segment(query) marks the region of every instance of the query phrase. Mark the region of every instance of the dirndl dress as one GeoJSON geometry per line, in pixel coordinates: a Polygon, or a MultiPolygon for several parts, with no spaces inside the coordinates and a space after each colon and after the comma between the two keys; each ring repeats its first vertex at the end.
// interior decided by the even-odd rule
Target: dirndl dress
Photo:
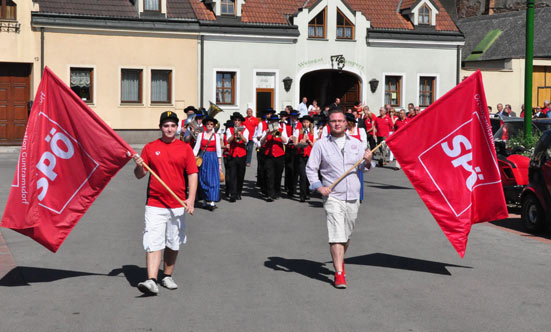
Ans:
{"type": "Polygon", "coordinates": [[[203,162],[199,170],[199,183],[201,187],[203,193],[205,197],[202,198],[207,201],[211,201],[218,202],[220,199],[220,181],[219,164],[217,155],[216,151],[210,151],[206,150],[202,156],[203,162]]]}

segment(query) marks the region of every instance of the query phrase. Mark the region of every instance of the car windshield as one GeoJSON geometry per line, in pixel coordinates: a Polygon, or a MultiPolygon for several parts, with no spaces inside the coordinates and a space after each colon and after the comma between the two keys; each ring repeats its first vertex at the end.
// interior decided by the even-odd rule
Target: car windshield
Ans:
{"type": "MultiPolygon", "coordinates": [[[[502,126],[495,132],[494,136],[494,140],[499,141],[506,141],[511,138],[515,137],[524,133],[524,123],[521,119],[521,121],[508,122],[504,122],[502,126]]],[[[532,135],[541,135],[541,132],[551,128],[551,122],[547,121],[533,121],[532,126],[532,135]]]]}

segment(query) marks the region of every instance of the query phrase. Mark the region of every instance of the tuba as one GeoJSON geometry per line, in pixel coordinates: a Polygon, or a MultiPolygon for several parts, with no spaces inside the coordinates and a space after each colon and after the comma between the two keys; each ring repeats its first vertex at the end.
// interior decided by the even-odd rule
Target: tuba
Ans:
{"type": "MultiPolygon", "coordinates": [[[[210,105],[207,113],[208,117],[215,118],[215,116],[219,113],[224,111],[220,108],[220,107],[213,103],[209,101],[210,105]]],[[[220,122],[218,122],[214,129],[217,133],[220,127],[220,122]]]]}
{"type": "Polygon", "coordinates": [[[190,134],[194,140],[196,140],[199,133],[200,134],[204,130],[203,126],[199,124],[195,118],[195,115],[191,115],[188,119],[187,118],[184,124],[186,125],[187,123],[190,133],[190,134]]]}

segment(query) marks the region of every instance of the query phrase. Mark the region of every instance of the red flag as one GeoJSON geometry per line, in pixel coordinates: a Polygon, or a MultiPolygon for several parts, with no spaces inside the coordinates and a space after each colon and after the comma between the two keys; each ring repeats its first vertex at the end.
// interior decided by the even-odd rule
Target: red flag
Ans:
{"type": "Polygon", "coordinates": [[[480,71],[477,71],[414,118],[405,126],[385,140],[411,182],[449,240],[462,258],[465,253],[468,236],[472,224],[506,218],[508,214],[501,182],[483,85],[480,71]]]}
{"type": "Polygon", "coordinates": [[[11,190],[0,226],[13,229],[30,237],[55,253],[73,228],[111,179],[129,160],[135,151],[125,142],[66,85],[47,67],[39,86],[29,118],[11,190]]]}

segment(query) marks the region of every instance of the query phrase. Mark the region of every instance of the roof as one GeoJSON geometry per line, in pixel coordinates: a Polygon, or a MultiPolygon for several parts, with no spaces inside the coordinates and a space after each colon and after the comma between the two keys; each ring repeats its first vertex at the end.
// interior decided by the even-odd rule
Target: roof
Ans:
{"type": "MultiPolygon", "coordinates": [[[[321,0],[247,0],[242,7],[242,16],[234,18],[235,24],[242,24],[267,25],[289,27],[293,27],[290,17],[295,15],[301,10],[310,8],[318,4],[321,0]]],[[[133,3],[135,0],[37,0],[40,5],[40,13],[64,14],[80,16],[138,18],[139,16],[133,3]]],[[[403,8],[409,3],[414,4],[420,0],[340,0],[353,11],[360,11],[371,23],[371,29],[382,30],[416,30],[412,23],[409,19],[398,11],[401,3],[403,8]]],[[[223,26],[226,18],[216,17],[204,0],[167,0],[167,19],[172,20],[180,19],[195,20],[202,22],[215,22],[223,26]]],[[[436,31],[459,31],[449,15],[444,9],[439,0],[431,0],[437,7],[441,8],[437,17],[436,31]]]]}
{"type": "MultiPolygon", "coordinates": [[[[465,44],[463,48],[463,61],[475,61],[498,60],[525,57],[525,42],[526,16],[525,11],[497,14],[467,18],[459,20],[457,24],[465,36],[465,44]]],[[[549,44],[547,27],[551,21],[551,8],[540,8],[535,10],[534,27],[534,57],[551,57],[551,44],[549,44]]]]}

